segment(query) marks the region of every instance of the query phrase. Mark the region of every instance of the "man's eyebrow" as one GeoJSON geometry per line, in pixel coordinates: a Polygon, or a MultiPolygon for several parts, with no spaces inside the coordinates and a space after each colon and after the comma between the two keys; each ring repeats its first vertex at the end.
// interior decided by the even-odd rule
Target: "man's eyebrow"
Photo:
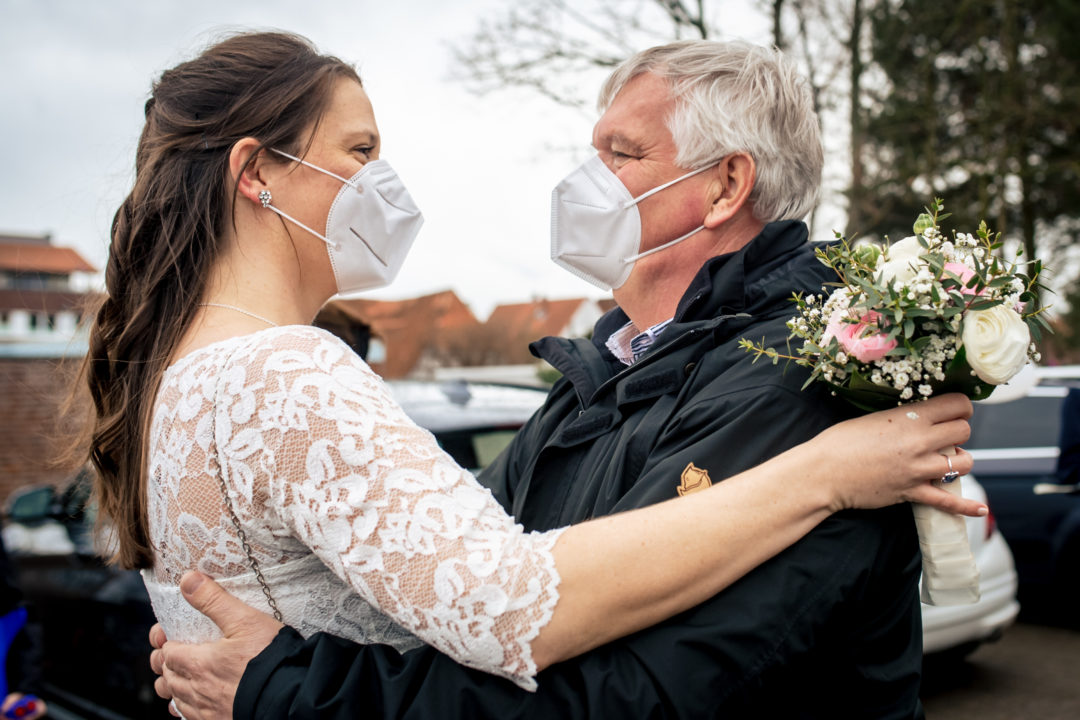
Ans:
{"type": "Polygon", "coordinates": [[[617,145],[626,150],[629,150],[633,152],[640,152],[643,150],[643,146],[638,142],[621,134],[615,133],[610,136],[609,142],[612,146],[617,145]]]}

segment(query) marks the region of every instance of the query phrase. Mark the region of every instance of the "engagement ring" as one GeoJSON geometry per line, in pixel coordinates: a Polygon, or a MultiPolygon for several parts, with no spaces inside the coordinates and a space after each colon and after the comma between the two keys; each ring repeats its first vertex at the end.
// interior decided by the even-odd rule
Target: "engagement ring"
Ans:
{"type": "Polygon", "coordinates": [[[946,455],[944,457],[947,462],[949,470],[946,474],[942,476],[941,481],[943,484],[952,483],[960,477],[960,473],[954,470],[950,457],[946,455]]]}

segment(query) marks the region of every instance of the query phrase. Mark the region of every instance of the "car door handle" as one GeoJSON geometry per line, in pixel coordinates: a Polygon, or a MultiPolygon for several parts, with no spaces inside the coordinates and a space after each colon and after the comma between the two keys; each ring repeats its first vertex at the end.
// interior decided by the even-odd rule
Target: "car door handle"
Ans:
{"type": "Polygon", "coordinates": [[[1052,483],[1039,483],[1033,486],[1033,492],[1037,495],[1060,494],[1070,494],[1080,492],[1080,484],[1065,485],[1052,483]]]}

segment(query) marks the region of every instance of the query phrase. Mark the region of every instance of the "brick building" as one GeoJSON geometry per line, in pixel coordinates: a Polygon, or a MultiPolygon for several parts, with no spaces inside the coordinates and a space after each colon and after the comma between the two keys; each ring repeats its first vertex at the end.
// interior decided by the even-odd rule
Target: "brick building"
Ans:
{"type": "Polygon", "coordinates": [[[61,407],[70,387],[69,380],[86,348],[85,337],[78,327],[85,307],[94,298],[73,288],[72,279],[80,273],[91,273],[96,270],[74,249],[52,245],[49,235],[39,236],[0,234],[0,503],[17,487],[64,481],[69,472],[55,465],[55,460],[70,443],[63,426],[61,407]]]}
{"type": "Polygon", "coordinates": [[[23,486],[60,483],[70,475],[69,471],[54,464],[63,451],[70,446],[70,422],[66,428],[61,409],[70,387],[70,380],[80,358],[63,356],[66,346],[55,346],[52,353],[42,344],[29,349],[11,344],[0,344],[0,467],[0,504],[7,498],[13,490],[23,486]]]}

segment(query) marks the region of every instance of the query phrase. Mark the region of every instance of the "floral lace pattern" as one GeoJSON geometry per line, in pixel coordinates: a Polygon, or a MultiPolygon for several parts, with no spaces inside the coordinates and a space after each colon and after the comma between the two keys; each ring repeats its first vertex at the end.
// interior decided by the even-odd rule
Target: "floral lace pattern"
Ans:
{"type": "Polygon", "coordinates": [[[360,642],[391,644],[402,651],[426,642],[466,665],[509,678],[527,689],[535,689],[531,642],[554,613],[559,579],[551,551],[561,531],[526,534],[480,484],[440,449],[432,435],[414,424],[394,401],[386,385],[340,339],[315,328],[290,325],[216,343],[184,357],[165,372],[151,423],[148,503],[156,567],[143,573],[158,617],[171,639],[196,641],[218,636],[216,628],[183,601],[176,584],[187,569],[197,568],[255,607],[270,611],[222,497],[219,466],[237,516],[285,622],[306,635],[323,630],[360,642]]]}

